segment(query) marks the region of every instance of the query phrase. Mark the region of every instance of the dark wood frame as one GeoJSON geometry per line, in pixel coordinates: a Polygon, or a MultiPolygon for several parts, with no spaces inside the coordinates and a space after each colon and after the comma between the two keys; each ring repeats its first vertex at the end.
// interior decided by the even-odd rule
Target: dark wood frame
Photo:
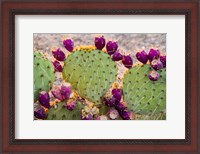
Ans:
{"type": "Polygon", "coordinates": [[[160,0],[151,0],[147,2],[144,0],[140,2],[132,0],[128,0],[99,1],[92,2],[86,1],[69,1],[65,2],[57,0],[57,1],[38,0],[30,1],[17,1],[12,0],[6,1],[0,2],[2,10],[2,17],[1,21],[3,26],[1,30],[2,35],[0,37],[2,41],[0,53],[1,61],[0,70],[2,74],[0,82],[1,88],[1,102],[0,106],[1,112],[0,116],[1,124],[1,148],[0,152],[40,152],[82,152],[145,152],[166,152],[189,153],[200,153],[200,144],[198,147],[198,137],[200,140],[200,130],[198,130],[198,123],[200,123],[199,115],[200,118],[200,107],[198,104],[198,90],[199,86],[198,81],[198,67],[199,69],[198,59],[199,55],[198,50],[198,22],[199,0],[179,0],[175,1],[171,0],[164,1],[160,0]],[[176,15],[178,14],[185,15],[186,19],[186,33],[186,49],[185,53],[186,61],[185,67],[186,75],[186,103],[186,138],[182,140],[166,139],[159,140],[157,139],[130,140],[126,139],[120,140],[68,140],[37,140],[31,139],[27,140],[17,139],[14,138],[15,134],[14,130],[15,126],[14,116],[15,110],[15,28],[14,30],[15,23],[14,19],[17,14],[25,15],[38,14],[36,15],[47,14],[102,14],[107,15],[126,14],[159,15],[176,15]]]}

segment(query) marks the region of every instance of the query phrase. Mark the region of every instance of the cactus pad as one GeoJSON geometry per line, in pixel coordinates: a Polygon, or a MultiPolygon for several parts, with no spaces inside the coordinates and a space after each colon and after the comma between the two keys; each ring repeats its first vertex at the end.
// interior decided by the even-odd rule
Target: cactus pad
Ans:
{"type": "Polygon", "coordinates": [[[116,79],[117,73],[117,68],[116,63],[112,61],[111,57],[107,54],[100,50],[92,50],[88,51],[84,50],[78,50],[69,55],[66,60],[64,65],[63,72],[63,77],[66,81],[71,83],[73,88],[76,90],[81,97],[93,102],[97,105],[101,104],[102,100],[102,97],[111,86],[116,79]]]}
{"type": "Polygon", "coordinates": [[[71,111],[68,110],[65,105],[67,103],[65,102],[59,102],[61,103],[57,103],[56,107],[57,108],[53,107],[49,110],[47,120],[81,120],[81,110],[83,107],[82,103],[81,102],[77,102],[75,109],[71,111]]]}
{"type": "MultiPolygon", "coordinates": [[[[123,92],[124,90],[124,99],[128,104],[128,108],[130,109],[137,114],[142,115],[148,116],[148,119],[152,119],[151,117],[155,117],[153,119],[157,119],[161,114],[159,113],[165,113],[166,111],[166,69],[159,70],[160,75],[161,75],[159,80],[157,81],[151,81],[148,77],[149,73],[152,69],[150,65],[136,65],[136,66],[129,70],[125,76],[124,79],[123,92]]],[[[161,116],[164,117],[166,116],[161,116]]]]}
{"type": "Polygon", "coordinates": [[[55,79],[54,68],[54,67],[51,61],[50,61],[46,58],[40,53],[38,52],[34,52],[34,101],[36,101],[38,97],[38,95],[40,91],[48,91],[50,90],[55,79]]]}

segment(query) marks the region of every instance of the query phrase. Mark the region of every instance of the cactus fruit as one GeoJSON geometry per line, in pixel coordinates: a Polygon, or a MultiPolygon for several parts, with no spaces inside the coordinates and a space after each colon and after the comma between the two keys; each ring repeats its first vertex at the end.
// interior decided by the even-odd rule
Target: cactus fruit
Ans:
{"type": "Polygon", "coordinates": [[[65,56],[64,52],[59,48],[57,49],[52,51],[52,53],[55,59],[59,61],[64,61],[66,57],[65,56]]]}
{"type": "Polygon", "coordinates": [[[123,94],[123,93],[122,89],[112,89],[112,94],[114,98],[118,101],[120,101],[123,94]]]}
{"type": "Polygon", "coordinates": [[[115,107],[119,112],[124,110],[127,109],[127,103],[125,102],[120,102],[117,104],[115,104],[115,107]]]}
{"type": "Polygon", "coordinates": [[[93,115],[91,114],[87,114],[89,115],[81,116],[81,120],[93,120],[93,115]]]}
{"type": "Polygon", "coordinates": [[[44,108],[41,108],[36,111],[34,111],[34,116],[38,119],[46,119],[47,118],[47,114],[45,113],[44,108]]]}
{"type": "Polygon", "coordinates": [[[60,102],[55,105],[55,106],[50,108],[48,114],[47,120],[81,120],[81,111],[83,107],[82,103],[78,101],[76,103],[76,107],[71,111],[66,108],[66,102],[64,101],[62,102],[60,102]]]}
{"type": "Polygon", "coordinates": [[[129,55],[124,55],[122,61],[122,62],[126,68],[131,68],[133,64],[133,60],[131,56],[129,55]]]}
{"type": "Polygon", "coordinates": [[[146,64],[147,65],[139,65],[139,64],[134,67],[128,71],[124,78],[123,90],[124,94],[124,99],[127,103],[130,110],[137,114],[145,115],[154,116],[160,113],[165,113],[166,105],[166,69],[162,69],[158,71],[160,74],[160,79],[157,81],[151,81],[148,77],[148,75],[151,70],[151,66],[146,64]]]}
{"type": "Polygon", "coordinates": [[[108,91],[104,96],[104,103],[109,107],[113,107],[115,104],[115,99],[110,91],[108,91]]]}
{"type": "Polygon", "coordinates": [[[69,83],[65,83],[61,85],[61,87],[60,91],[63,98],[64,99],[69,99],[70,97],[71,92],[72,94],[72,87],[69,83]]]}
{"type": "Polygon", "coordinates": [[[38,102],[39,100],[40,104],[46,108],[50,108],[50,102],[49,104],[50,100],[50,97],[48,93],[48,92],[43,91],[39,93],[38,102]]]}
{"type": "Polygon", "coordinates": [[[162,62],[158,59],[155,59],[151,61],[151,65],[154,70],[159,70],[163,68],[163,66],[162,62]]]}
{"type": "Polygon", "coordinates": [[[113,55],[112,58],[113,61],[118,61],[122,60],[123,56],[118,49],[113,55]]]}
{"type": "Polygon", "coordinates": [[[100,50],[94,50],[92,49],[88,51],[84,50],[78,50],[69,55],[64,64],[63,71],[63,77],[65,81],[69,82],[81,97],[95,103],[95,105],[101,104],[102,100],[102,96],[107,92],[111,85],[116,79],[117,72],[117,68],[116,63],[112,61],[111,57],[102,51],[100,50]]]}
{"type": "Polygon", "coordinates": [[[111,41],[108,41],[106,45],[107,53],[110,55],[114,54],[115,52],[118,48],[118,42],[113,40],[109,40],[111,41]]]}
{"type": "Polygon", "coordinates": [[[105,44],[105,39],[103,35],[99,35],[101,36],[96,36],[95,39],[95,45],[98,50],[102,50],[104,48],[105,44]]]}
{"type": "Polygon", "coordinates": [[[99,109],[95,106],[94,107],[90,106],[84,106],[84,108],[82,110],[81,119],[84,120],[93,120],[93,118],[97,117],[99,113],[99,109]]]}
{"type": "Polygon", "coordinates": [[[160,75],[157,71],[153,70],[149,73],[149,75],[148,76],[151,81],[157,81],[160,77],[160,75]]]}
{"type": "Polygon", "coordinates": [[[39,92],[44,91],[48,91],[50,90],[55,79],[54,67],[51,61],[44,57],[44,55],[38,52],[34,52],[34,100],[35,102],[38,98],[39,92]]]}
{"type": "Polygon", "coordinates": [[[160,58],[161,63],[162,61],[163,67],[164,68],[166,68],[166,55],[161,55],[160,58]]]}
{"type": "Polygon", "coordinates": [[[148,60],[148,54],[143,50],[141,51],[136,53],[136,57],[141,63],[146,64],[148,60]]]}
{"type": "Polygon", "coordinates": [[[74,43],[72,39],[70,38],[66,39],[63,41],[63,43],[64,47],[70,52],[72,52],[74,48],[74,43]]]}
{"type": "Polygon", "coordinates": [[[71,111],[75,108],[76,104],[76,101],[72,99],[69,99],[68,101],[67,99],[66,108],[71,111]]]}
{"type": "Polygon", "coordinates": [[[120,112],[120,114],[123,120],[132,120],[136,117],[134,117],[134,113],[129,110],[124,110],[120,112]]]}
{"type": "Polygon", "coordinates": [[[60,72],[62,72],[63,69],[60,63],[61,62],[59,62],[55,60],[53,63],[55,70],[55,71],[60,72]]]}
{"type": "Polygon", "coordinates": [[[110,111],[108,113],[109,118],[113,120],[118,119],[119,118],[119,114],[117,110],[115,109],[110,109],[110,111]]]}
{"type": "Polygon", "coordinates": [[[155,49],[151,48],[148,55],[149,60],[152,61],[154,59],[158,59],[160,56],[160,51],[155,49]]]}
{"type": "Polygon", "coordinates": [[[64,83],[60,86],[54,85],[54,86],[51,91],[52,94],[55,98],[60,100],[61,101],[66,100],[64,99],[69,99],[72,92],[72,86],[68,83],[64,83]]]}

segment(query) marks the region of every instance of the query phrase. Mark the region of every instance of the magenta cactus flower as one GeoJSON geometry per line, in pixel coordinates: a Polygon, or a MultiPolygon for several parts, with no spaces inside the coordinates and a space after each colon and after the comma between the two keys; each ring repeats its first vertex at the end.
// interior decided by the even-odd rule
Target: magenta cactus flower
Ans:
{"type": "Polygon", "coordinates": [[[60,61],[64,61],[66,58],[64,53],[59,47],[57,50],[53,51],[52,52],[53,55],[56,60],[60,61]]]}
{"type": "Polygon", "coordinates": [[[119,51],[118,49],[113,55],[112,58],[113,61],[118,61],[122,60],[123,56],[119,51]]]}
{"type": "Polygon", "coordinates": [[[133,64],[133,60],[131,56],[129,55],[124,55],[122,61],[122,62],[126,68],[131,68],[133,64]]]}
{"type": "Polygon", "coordinates": [[[148,60],[148,55],[144,50],[136,53],[136,58],[141,62],[144,64],[146,64],[148,60]]]}
{"type": "Polygon", "coordinates": [[[66,104],[66,108],[71,111],[75,109],[74,108],[76,107],[76,101],[71,99],[69,99],[66,104]]]}
{"type": "Polygon", "coordinates": [[[59,62],[55,60],[53,63],[55,70],[55,71],[60,72],[62,72],[63,69],[60,63],[61,62],[59,62]]]}
{"type": "Polygon", "coordinates": [[[43,108],[41,108],[36,111],[34,111],[34,116],[38,119],[46,119],[47,118],[47,114],[45,112],[43,108]]]}
{"type": "Polygon", "coordinates": [[[117,41],[111,40],[109,41],[108,41],[106,45],[107,52],[110,56],[111,55],[118,49],[118,45],[117,41]]]}
{"type": "Polygon", "coordinates": [[[63,40],[63,44],[66,49],[70,52],[72,52],[74,48],[74,41],[70,38],[63,40]]]}
{"type": "Polygon", "coordinates": [[[39,93],[38,102],[39,100],[40,104],[46,108],[50,108],[50,102],[49,104],[50,100],[50,97],[48,93],[48,92],[43,91],[39,93]]]}
{"type": "Polygon", "coordinates": [[[149,75],[150,76],[148,76],[151,81],[156,81],[160,78],[160,74],[157,72],[158,71],[152,70],[149,75]]]}
{"type": "Polygon", "coordinates": [[[113,120],[118,119],[119,115],[118,111],[115,109],[110,109],[108,113],[109,118],[113,120]]]}
{"type": "Polygon", "coordinates": [[[120,101],[123,94],[123,93],[122,89],[113,89],[112,92],[113,97],[117,100],[120,101]]]}
{"type": "Polygon", "coordinates": [[[153,69],[158,70],[162,69],[163,67],[163,66],[162,62],[158,59],[154,59],[153,61],[152,59],[151,65],[153,69]]]}
{"type": "Polygon", "coordinates": [[[96,36],[95,39],[95,45],[98,50],[102,50],[104,48],[105,44],[105,39],[103,35],[99,35],[101,36],[96,36]]]}
{"type": "Polygon", "coordinates": [[[163,68],[166,68],[166,55],[162,55],[164,56],[160,56],[160,61],[162,62],[163,66],[163,68]]]}
{"type": "Polygon", "coordinates": [[[70,84],[64,83],[61,87],[61,91],[60,91],[63,98],[64,99],[69,99],[70,97],[70,95],[72,91],[72,86],[70,84]]]}
{"type": "Polygon", "coordinates": [[[161,51],[157,50],[151,48],[148,55],[149,60],[152,61],[154,59],[158,59],[160,56],[160,52],[161,51]]]}

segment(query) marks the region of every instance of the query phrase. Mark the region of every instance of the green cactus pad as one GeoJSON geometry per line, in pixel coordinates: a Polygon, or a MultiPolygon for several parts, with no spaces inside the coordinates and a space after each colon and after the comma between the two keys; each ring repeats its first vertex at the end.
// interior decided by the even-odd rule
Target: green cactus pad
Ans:
{"type": "MultiPolygon", "coordinates": [[[[157,81],[151,81],[148,77],[149,74],[152,69],[149,65],[145,64],[147,65],[137,65],[128,71],[124,78],[123,93],[124,91],[124,99],[127,103],[128,104],[128,108],[137,114],[142,115],[142,116],[144,120],[144,116],[149,116],[148,119],[152,119],[151,117],[157,118],[158,117],[160,113],[165,113],[166,111],[166,69],[159,70],[159,72],[161,76],[159,80],[157,81]]],[[[161,116],[164,117],[166,116],[161,116]]]]}
{"type": "Polygon", "coordinates": [[[50,108],[50,111],[49,109],[47,120],[81,120],[81,110],[83,107],[82,103],[81,102],[77,102],[76,106],[74,110],[70,111],[65,107],[66,102],[59,102],[61,103],[57,103],[56,108],[54,107],[50,108]]]}
{"type": "Polygon", "coordinates": [[[50,61],[46,58],[40,53],[38,52],[34,52],[34,101],[36,101],[38,97],[39,92],[42,91],[48,91],[50,90],[55,79],[54,67],[51,61],[50,61]]]}
{"type": "Polygon", "coordinates": [[[93,102],[97,105],[101,104],[102,100],[102,97],[111,86],[116,79],[117,73],[117,68],[116,64],[111,58],[109,55],[100,50],[96,50],[86,51],[83,50],[74,52],[70,55],[69,55],[65,62],[63,70],[63,77],[66,81],[71,83],[73,88],[76,90],[81,97],[93,102]]]}

